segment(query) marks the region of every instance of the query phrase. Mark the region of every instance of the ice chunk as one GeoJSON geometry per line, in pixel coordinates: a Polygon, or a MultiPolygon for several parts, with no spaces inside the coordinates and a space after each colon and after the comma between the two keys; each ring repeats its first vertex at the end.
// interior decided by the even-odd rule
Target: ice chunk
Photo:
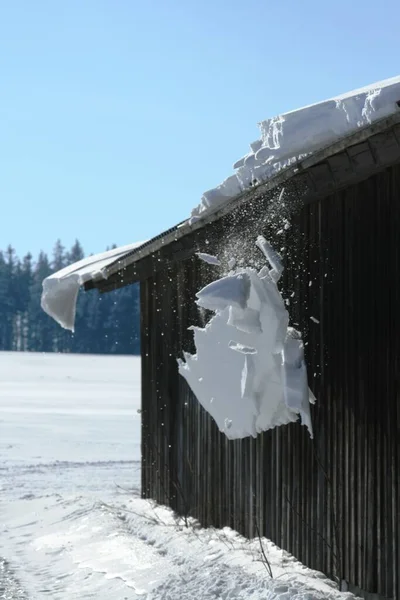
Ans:
{"type": "Polygon", "coordinates": [[[212,415],[221,431],[225,432],[228,437],[232,439],[246,435],[256,436],[255,426],[256,406],[251,399],[247,402],[243,402],[241,392],[244,355],[238,352],[234,352],[229,346],[232,336],[232,330],[226,326],[228,315],[228,308],[215,315],[204,329],[194,328],[194,339],[197,351],[195,355],[184,353],[185,361],[178,360],[180,374],[186,379],[202,406],[212,415]],[[226,428],[227,421],[231,421],[230,427],[226,428]],[[225,398],[230,398],[229,403],[225,402],[225,398]]]}
{"type": "Polygon", "coordinates": [[[218,266],[221,264],[220,263],[219,259],[215,256],[205,253],[200,252],[196,253],[199,258],[200,259],[205,262],[212,265],[218,266]]]}
{"type": "Polygon", "coordinates": [[[205,287],[196,294],[198,299],[197,304],[202,307],[211,310],[223,310],[228,306],[236,306],[242,308],[246,306],[250,290],[250,281],[247,273],[239,273],[232,276],[227,276],[213,282],[205,287]]]}
{"type": "Polygon", "coordinates": [[[277,282],[280,278],[282,274],[283,270],[283,265],[279,256],[273,249],[272,247],[262,235],[257,238],[256,244],[263,253],[269,262],[272,268],[270,272],[270,276],[277,282]]]}
{"type": "Polygon", "coordinates": [[[210,284],[197,293],[199,305],[214,310],[215,314],[205,328],[193,328],[197,354],[184,353],[184,360],[179,360],[179,372],[187,381],[198,400],[214,419],[220,429],[231,439],[253,436],[262,431],[297,420],[299,416],[312,436],[312,426],[309,406],[310,400],[304,356],[304,349],[300,334],[289,326],[289,317],[276,282],[283,269],[280,259],[265,239],[260,237],[256,245],[265,253],[272,267],[271,271],[267,268],[258,273],[254,269],[246,268],[210,284]]]}

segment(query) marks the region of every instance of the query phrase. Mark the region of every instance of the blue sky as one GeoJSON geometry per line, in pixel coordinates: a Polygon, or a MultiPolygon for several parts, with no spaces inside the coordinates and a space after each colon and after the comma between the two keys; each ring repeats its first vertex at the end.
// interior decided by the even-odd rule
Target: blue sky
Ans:
{"type": "Polygon", "coordinates": [[[377,2],[353,0],[331,2],[283,0],[274,3],[263,0],[142,0],[13,0],[0,6],[0,196],[3,202],[0,220],[0,249],[12,243],[20,256],[30,250],[36,255],[40,249],[50,252],[58,237],[69,247],[77,237],[87,253],[101,251],[112,242],[121,245],[151,237],[188,216],[204,192],[232,173],[232,163],[246,152],[249,143],[258,137],[257,121],[400,73],[398,33],[400,5],[392,0],[377,2]]]}

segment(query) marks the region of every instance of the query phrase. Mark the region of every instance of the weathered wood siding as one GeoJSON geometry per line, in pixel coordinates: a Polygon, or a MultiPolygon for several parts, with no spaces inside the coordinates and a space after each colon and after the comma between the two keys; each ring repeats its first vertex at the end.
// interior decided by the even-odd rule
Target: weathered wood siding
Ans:
{"type": "MultiPolygon", "coordinates": [[[[143,454],[142,495],[168,505],[180,513],[195,516],[204,526],[231,526],[249,538],[259,531],[311,567],[364,590],[400,600],[400,169],[397,165],[343,190],[303,206],[282,244],[287,247],[284,288],[293,324],[301,330],[305,339],[310,385],[319,401],[312,409],[315,437],[313,441],[299,424],[281,427],[252,439],[228,441],[194,397],[178,373],[176,360],[184,350],[193,350],[192,334],[186,328],[202,321],[194,302],[195,292],[215,276],[215,271],[194,257],[160,265],[154,260],[153,270],[141,284],[143,419],[142,444],[143,454]]],[[[258,214],[249,227],[236,227],[238,245],[269,227],[258,214]]],[[[216,224],[201,234],[212,251],[224,245],[224,225],[216,224]]],[[[268,231],[276,243],[283,235],[268,231]]],[[[226,237],[230,252],[233,248],[232,235],[226,237]]]]}

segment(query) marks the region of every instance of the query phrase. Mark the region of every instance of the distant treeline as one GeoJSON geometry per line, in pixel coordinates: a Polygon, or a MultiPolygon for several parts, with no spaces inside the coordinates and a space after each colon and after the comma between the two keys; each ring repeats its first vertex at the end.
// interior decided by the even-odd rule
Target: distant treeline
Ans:
{"type": "Polygon", "coordinates": [[[70,250],[66,251],[61,242],[57,240],[51,259],[42,251],[35,262],[30,253],[21,259],[17,257],[14,249],[10,245],[4,252],[0,250],[0,350],[9,351],[56,352],[118,354],[138,354],[140,350],[140,340],[139,289],[137,284],[101,296],[95,291],[79,294],[78,298],[75,334],[65,331],[42,311],[40,304],[43,278],[85,257],[81,244],[77,240],[70,250]]]}

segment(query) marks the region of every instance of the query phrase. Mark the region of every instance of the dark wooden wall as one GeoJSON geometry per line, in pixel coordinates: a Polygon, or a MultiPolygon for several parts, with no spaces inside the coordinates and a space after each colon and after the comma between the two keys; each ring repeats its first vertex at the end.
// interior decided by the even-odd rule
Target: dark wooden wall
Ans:
{"type": "MultiPolygon", "coordinates": [[[[283,294],[290,299],[291,322],[301,330],[305,339],[310,385],[319,400],[312,410],[315,436],[313,441],[298,423],[281,427],[253,438],[229,442],[193,396],[184,380],[179,377],[176,360],[184,350],[193,350],[192,334],[186,330],[192,324],[201,324],[203,318],[194,304],[195,292],[218,274],[195,257],[154,266],[153,271],[141,284],[142,338],[143,496],[168,505],[181,514],[194,516],[205,526],[231,526],[249,538],[259,531],[310,567],[382,597],[400,599],[400,183],[400,169],[397,165],[346,189],[306,205],[294,218],[292,227],[284,236],[286,270],[283,294]],[[318,325],[310,317],[320,320],[318,325]]],[[[222,250],[224,229],[203,232],[204,251],[222,250]]],[[[257,215],[261,227],[254,222],[236,231],[237,240],[255,238],[265,226],[257,215]]],[[[283,237],[275,231],[275,245],[283,237]]],[[[232,234],[229,240],[229,251],[233,251],[232,234]]]]}

